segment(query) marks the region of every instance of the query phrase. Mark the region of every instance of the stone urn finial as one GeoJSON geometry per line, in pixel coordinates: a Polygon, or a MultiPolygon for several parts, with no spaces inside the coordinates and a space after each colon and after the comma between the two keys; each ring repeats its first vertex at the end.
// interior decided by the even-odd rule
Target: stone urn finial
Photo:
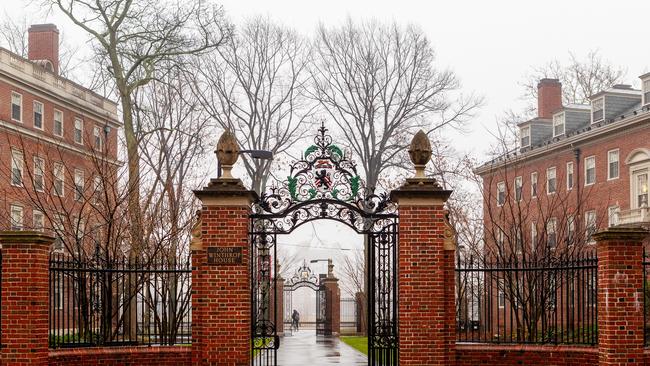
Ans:
{"type": "Polygon", "coordinates": [[[233,133],[229,130],[225,130],[219,139],[217,145],[215,152],[221,167],[221,178],[233,178],[231,172],[233,166],[237,160],[239,155],[239,149],[237,141],[233,133]]]}
{"type": "Polygon", "coordinates": [[[431,158],[432,150],[430,142],[427,136],[422,129],[416,133],[411,142],[408,152],[411,160],[415,167],[415,178],[425,178],[424,172],[426,164],[428,163],[431,158]]]}

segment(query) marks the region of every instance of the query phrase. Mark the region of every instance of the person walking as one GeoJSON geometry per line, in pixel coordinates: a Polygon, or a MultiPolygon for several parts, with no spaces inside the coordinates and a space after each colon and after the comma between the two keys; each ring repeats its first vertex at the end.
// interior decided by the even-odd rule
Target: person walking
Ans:
{"type": "Polygon", "coordinates": [[[294,309],[292,315],[292,330],[298,331],[299,327],[300,315],[298,311],[294,309]]]}

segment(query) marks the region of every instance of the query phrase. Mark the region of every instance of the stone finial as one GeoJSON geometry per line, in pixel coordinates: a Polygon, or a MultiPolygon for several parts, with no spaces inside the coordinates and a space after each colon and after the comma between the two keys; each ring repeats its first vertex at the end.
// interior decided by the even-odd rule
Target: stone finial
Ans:
{"type": "Polygon", "coordinates": [[[428,163],[431,158],[432,150],[431,145],[429,139],[422,129],[416,133],[411,142],[408,152],[411,160],[415,167],[415,178],[425,178],[424,172],[426,164],[428,163]]]}
{"type": "Polygon", "coordinates": [[[235,135],[229,130],[225,130],[219,139],[217,145],[215,152],[221,167],[221,178],[233,178],[231,172],[233,166],[237,160],[239,155],[239,147],[235,135]]]}
{"type": "Polygon", "coordinates": [[[334,267],[332,259],[328,259],[328,278],[334,278],[334,272],[333,274],[334,267]]]}

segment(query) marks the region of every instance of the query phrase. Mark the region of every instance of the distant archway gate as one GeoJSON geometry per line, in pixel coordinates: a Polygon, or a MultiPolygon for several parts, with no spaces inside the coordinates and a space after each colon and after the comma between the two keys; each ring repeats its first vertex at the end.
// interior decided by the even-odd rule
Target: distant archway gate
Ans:
{"type": "MultiPolygon", "coordinates": [[[[293,292],[302,288],[308,288],[314,291],[315,295],[315,328],[317,336],[331,336],[333,331],[332,322],[332,301],[334,297],[328,289],[323,280],[326,280],[330,273],[316,275],[306,263],[305,259],[302,265],[297,269],[290,278],[281,280],[275,277],[275,285],[283,291],[282,304],[271,304],[282,310],[278,311],[276,323],[276,332],[279,333],[279,322],[283,320],[282,332],[284,336],[293,335],[292,321],[294,308],[293,303],[293,292]]],[[[304,322],[304,315],[301,320],[304,322]]]]}
{"type": "Polygon", "coordinates": [[[369,365],[455,365],[455,285],[454,272],[455,247],[453,231],[446,222],[444,205],[451,192],[441,188],[434,179],[425,177],[424,169],[432,154],[427,136],[421,131],[415,135],[408,151],[415,168],[415,175],[389,194],[372,194],[365,189],[354,164],[339,147],[333,144],[325,128],[321,127],[313,145],[306,149],[302,158],[292,165],[288,178],[259,196],[230,174],[239,152],[234,135],[226,130],[219,140],[216,151],[223,173],[195,194],[202,203],[192,242],[192,336],[191,359],[193,365],[210,366],[275,365],[279,339],[275,322],[277,308],[270,305],[276,300],[275,265],[277,236],[290,233],[303,224],[314,220],[327,219],[341,222],[366,237],[368,282],[368,293],[366,297],[369,355],[369,365]]]}
{"type": "Polygon", "coordinates": [[[369,359],[369,365],[398,365],[397,292],[397,265],[398,215],[396,206],[386,194],[378,195],[369,193],[363,185],[354,162],[348,159],[342,149],[334,143],[323,125],[313,143],[305,151],[302,159],[292,164],[287,179],[279,184],[275,184],[254,203],[250,219],[252,299],[252,321],[251,342],[254,356],[251,364],[258,366],[276,366],[276,353],[279,346],[279,339],[275,322],[280,317],[270,312],[278,307],[270,303],[276,299],[272,260],[276,257],[277,235],[290,233],[303,224],[316,220],[329,219],[345,224],[360,234],[366,235],[368,248],[367,264],[368,280],[367,312],[369,359]]]}

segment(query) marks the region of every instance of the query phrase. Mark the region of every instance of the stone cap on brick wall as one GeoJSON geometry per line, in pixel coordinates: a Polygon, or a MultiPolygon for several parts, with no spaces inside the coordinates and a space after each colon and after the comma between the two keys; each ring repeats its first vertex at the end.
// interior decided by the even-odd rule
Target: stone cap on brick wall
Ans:
{"type": "Polygon", "coordinates": [[[641,241],[646,238],[649,234],[648,230],[640,227],[612,227],[605,230],[599,232],[593,235],[593,239],[599,242],[602,241],[613,241],[617,240],[634,241],[641,241]]]}
{"type": "Polygon", "coordinates": [[[18,243],[37,244],[49,244],[53,243],[55,239],[53,236],[37,231],[0,231],[0,244],[18,243]]]}

